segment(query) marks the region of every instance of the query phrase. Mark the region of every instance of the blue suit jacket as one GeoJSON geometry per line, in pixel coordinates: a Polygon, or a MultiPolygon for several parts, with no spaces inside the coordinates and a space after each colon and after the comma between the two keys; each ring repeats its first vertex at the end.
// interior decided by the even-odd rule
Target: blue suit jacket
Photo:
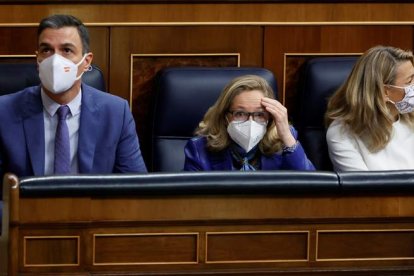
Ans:
{"type": "MultiPolygon", "coordinates": [[[[207,139],[204,137],[195,137],[188,141],[185,147],[185,158],[184,171],[214,171],[233,170],[233,161],[229,148],[216,153],[210,151],[206,149],[207,139]]],[[[270,156],[261,155],[261,170],[315,170],[313,165],[306,155],[301,145],[299,144],[296,150],[292,153],[277,153],[270,156]]],[[[293,133],[296,139],[297,134],[295,130],[291,127],[293,133]]]]}
{"type": "MultiPolygon", "coordinates": [[[[135,127],[135,123],[126,101],[118,97],[95,89],[82,83],[82,94],[78,144],[78,158],[79,172],[83,174],[92,173],[99,174],[129,172],[146,172],[146,167],[142,158],[135,127]]],[[[44,175],[45,155],[43,107],[40,94],[40,86],[26,88],[18,92],[0,97],[0,175],[10,171],[18,176],[37,176],[44,175]]]]}

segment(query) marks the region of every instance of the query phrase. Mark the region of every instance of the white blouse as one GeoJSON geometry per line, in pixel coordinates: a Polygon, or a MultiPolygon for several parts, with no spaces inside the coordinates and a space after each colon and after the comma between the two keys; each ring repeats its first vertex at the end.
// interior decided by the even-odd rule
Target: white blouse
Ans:
{"type": "Polygon", "coordinates": [[[393,124],[392,135],[391,139],[385,148],[375,153],[371,153],[360,139],[351,133],[348,128],[336,120],[332,122],[327,131],[327,141],[329,153],[335,171],[349,171],[372,170],[395,170],[414,169],[414,130],[399,120],[393,124]]]}

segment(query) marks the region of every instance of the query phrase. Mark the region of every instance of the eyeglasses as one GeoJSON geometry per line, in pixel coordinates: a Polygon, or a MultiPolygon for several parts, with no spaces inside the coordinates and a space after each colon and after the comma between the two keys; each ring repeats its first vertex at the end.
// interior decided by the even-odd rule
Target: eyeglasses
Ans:
{"type": "Polygon", "coordinates": [[[232,116],[234,121],[243,122],[248,121],[251,115],[253,119],[253,120],[258,123],[264,123],[268,120],[268,116],[269,117],[267,112],[248,112],[237,110],[233,110],[235,111],[228,111],[232,116]]]}

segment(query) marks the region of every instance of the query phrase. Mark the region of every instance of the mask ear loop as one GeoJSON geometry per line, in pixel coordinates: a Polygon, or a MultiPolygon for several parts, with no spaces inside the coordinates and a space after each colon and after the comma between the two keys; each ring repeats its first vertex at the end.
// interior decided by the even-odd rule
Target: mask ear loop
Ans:
{"type": "MultiPolygon", "coordinates": [[[[385,90],[386,103],[387,102],[391,103],[396,109],[396,103],[390,99],[389,98],[387,91],[387,88],[383,89],[385,90]]],[[[393,119],[396,121],[400,120],[400,114],[398,111],[397,116],[397,117],[393,119]]],[[[395,87],[395,86],[387,84],[383,85],[386,86],[388,86],[395,87]]],[[[399,88],[401,87],[396,87],[399,88]]]]}
{"type": "MultiPolygon", "coordinates": [[[[92,66],[90,65],[86,71],[82,71],[82,73],[75,79],[78,80],[82,77],[84,73],[92,70],[92,66]]],[[[86,59],[87,54],[85,54],[81,60],[75,65],[78,66],[86,59]]]]}
{"type": "Polygon", "coordinates": [[[395,102],[390,99],[388,94],[388,90],[387,88],[393,85],[388,84],[384,84],[384,94],[386,102],[389,102],[393,104],[394,106],[395,104],[395,102]]]}
{"type": "Polygon", "coordinates": [[[392,103],[393,105],[397,104],[395,102],[391,100],[387,97],[386,101],[392,103]]]}

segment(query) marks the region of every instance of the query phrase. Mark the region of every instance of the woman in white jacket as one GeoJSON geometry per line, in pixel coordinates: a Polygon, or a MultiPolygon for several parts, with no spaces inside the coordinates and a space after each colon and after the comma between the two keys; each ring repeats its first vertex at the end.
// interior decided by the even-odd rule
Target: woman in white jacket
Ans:
{"type": "Polygon", "coordinates": [[[392,47],[376,46],[364,53],[358,60],[346,82],[341,86],[329,100],[326,114],[327,132],[327,140],[330,157],[336,171],[383,170],[391,170],[414,169],[414,58],[412,52],[392,47]]]}

